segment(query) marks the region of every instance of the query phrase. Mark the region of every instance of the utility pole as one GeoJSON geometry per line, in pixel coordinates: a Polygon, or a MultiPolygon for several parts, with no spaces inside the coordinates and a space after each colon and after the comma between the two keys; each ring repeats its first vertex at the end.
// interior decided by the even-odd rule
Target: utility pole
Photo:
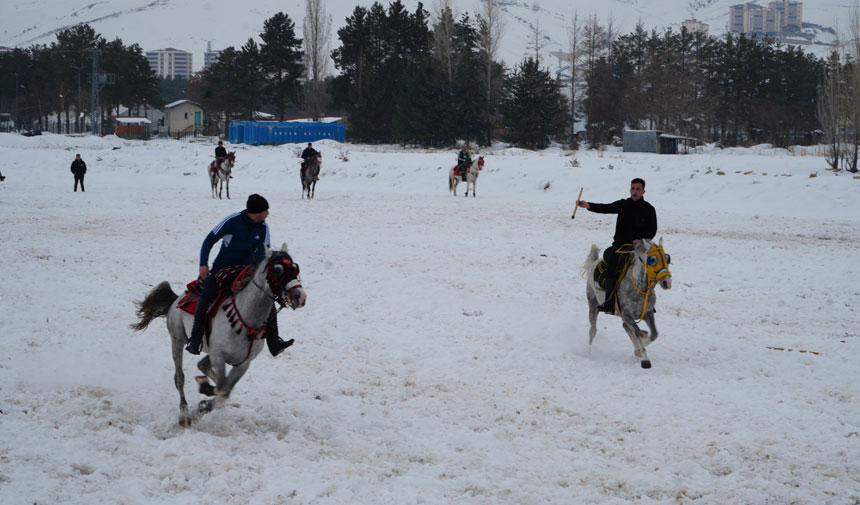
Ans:
{"type": "Polygon", "coordinates": [[[80,71],[86,68],[85,64],[81,66],[73,65],[70,67],[77,70],[77,84],[78,88],[76,104],[76,119],[75,123],[76,125],[77,133],[82,133],[83,126],[82,122],[81,113],[81,76],[80,71]]]}
{"type": "Polygon", "coordinates": [[[92,70],[91,79],[92,83],[91,94],[91,122],[93,126],[93,133],[101,136],[102,131],[101,116],[101,112],[99,106],[99,91],[106,85],[115,83],[115,74],[105,74],[99,70],[100,56],[101,51],[93,47],[90,51],[92,55],[92,70]]]}
{"type": "Polygon", "coordinates": [[[18,72],[14,73],[15,79],[15,126],[16,130],[20,130],[20,126],[18,112],[18,91],[19,87],[18,80],[18,72]]]}

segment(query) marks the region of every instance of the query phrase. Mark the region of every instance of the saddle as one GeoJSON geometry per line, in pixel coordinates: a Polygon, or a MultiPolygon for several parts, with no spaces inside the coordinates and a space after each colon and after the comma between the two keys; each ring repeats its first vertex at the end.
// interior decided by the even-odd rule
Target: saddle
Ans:
{"type": "MultiPolygon", "coordinates": [[[[211,321],[224,301],[232,294],[240,291],[251,281],[252,271],[251,265],[239,265],[222,268],[215,276],[217,290],[213,302],[209,307],[206,314],[206,322],[205,335],[210,334],[211,321]]],[[[185,294],[177,303],[178,308],[194,316],[202,289],[204,280],[199,278],[187,284],[185,294]]]]}
{"type": "MultiPolygon", "coordinates": [[[[620,260],[618,264],[618,279],[623,278],[630,264],[629,259],[629,255],[632,250],[632,244],[624,244],[616,250],[619,253],[625,255],[620,260]]],[[[600,287],[603,291],[606,291],[606,281],[607,277],[605,260],[601,258],[598,262],[593,273],[593,279],[596,285],[600,287]]],[[[619,282],[616,282],[616,290],[619,282]]]]}

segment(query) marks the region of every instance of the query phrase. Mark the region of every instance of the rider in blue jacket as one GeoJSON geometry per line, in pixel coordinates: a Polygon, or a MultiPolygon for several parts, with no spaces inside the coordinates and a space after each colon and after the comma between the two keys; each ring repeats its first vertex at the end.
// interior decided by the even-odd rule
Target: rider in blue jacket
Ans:
{"type": "MultiPolygon", "coordinates": [[[[247,201],[246,210],[234,213],[222,220],[205,238],[201,248],[199,274],[201,278],[205,279],[195,312],[190,339],[185,349],[194,354],[199,354],[201,349],[207,311],[216,293],[217,286],[215,276],[221,268],[238,265],[258,265],[265,257],[265,250],[270,244],[269,226],[264,222],[269,213],[267,200],[258,194],[251,194],[247,201]],[[210,271],[208,265],[208,259],[211,248],[220,240],[222,244],[210,271]]],[[[276,313],[273,306],[266,333],[267,344],[272,355],[276,356],[289,345],[278,336],[276,313]]]]}

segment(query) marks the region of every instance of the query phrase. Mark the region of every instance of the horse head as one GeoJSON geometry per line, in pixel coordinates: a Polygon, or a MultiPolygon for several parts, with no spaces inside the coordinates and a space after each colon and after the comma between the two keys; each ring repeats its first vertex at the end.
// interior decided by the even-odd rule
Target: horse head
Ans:
{"type": "Polygon", "coordinates": [[[236,152],[234,151],[228,153],[226,159],[231,163],[229,164],[234,164],[235,162],[236,156],[236,152]]]}
{"type": "Polygon", "coordinates": [[[477,166],[479,171],[483,169],[485,163],[484,158],[483,156],[479,156],[477,162],[477,166]]]}
{"type": "Polygon", "coordinates": [[[301,284],[299,265],[293,261],[287,250],[286,244],[283,244],[281,249],[276,251],[268,250],[266,261],[266,280],[275,298],[282,306],[287,305],[294,309],[304,307],[306,300],[306,294],[301,284]]]}
{"type": "Polygon", "coordinates": [[[646,271],[649,286],[658,283],[664,289],[671,289],[672,280],[671,273],[669,269],[670,259],[670,255],[664,251],[662,237],[658,243],[645,239],[639,241],[634,248],[634,253],[636,257],[642,264],[646,271]]]}

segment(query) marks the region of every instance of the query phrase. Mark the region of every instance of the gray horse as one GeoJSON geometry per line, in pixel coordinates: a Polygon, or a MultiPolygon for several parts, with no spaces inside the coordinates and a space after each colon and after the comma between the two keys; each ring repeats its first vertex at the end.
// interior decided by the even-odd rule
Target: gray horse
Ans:
{"type": "Polygon", "coordinates": [[[221,304],[211,322],[211,332],[208,342],[204,342],[204,351],[208,353],[197,365],[206,376],[197,378],[201,393],[216,397],[215,401],[209,400],[201,401],[194,415],[189,412],[184,392],[183,357],[194,316],[177,307],[179,296],[174,293],[166,281],[159,284],[140,302],[136,303],[139,321],[130,327],[136,331],[143,331],[155,317],[166,316],[168,330],[172,340],[172,351],[175,368],[174,382],[180,396],[180,424],[186,427],[227,400],[233,388],[248,369],[251,362],[263,349],[263,333],[274,302],[296,309],[305,305],[306,294],[300,283],[298,265],[293,262],[285,243],[278,252],[267,248],[265,260],[250,272],[250,281],[237,291],[233,291],[221,304]],[[206,377],[216,382],[214,389],[206,377]],[[226,369],[227,364],[232,365],[229,374],[226,369]]]}
{"type": "Polygon", "coordinates": [[[235,164],[236,156],[236,152],[229,152],[223,161],[219,170],[216,161],[211,162],[208,169],[213,198],[217,196],[220,200],[225,183],[226,183],[227,199],[230,199],[229,192],[229,182],[232,175],[232,169],[235,164]]]}
{"type": "MultiPolygon", "coordinates": [[[[646,239],[639,240],[633,247],[628,259],[629,266],[624,275],[617,283],[616,314],[622,318],[624,328],[633,343],[635,355],[640,358],[642,368],[650,368],[651,364],[645,349],[647,345],[657,339],[658,335],[654,317],[656,300],[655,285],[659,283],[663,289],[671,289],[671,273],[668,268],[670,257],[663,251],[662,239],[656,244],[646,239]],[[644,319],[650,330],[650,337],[648,332],[640,329],[637,324],[644,319]]],[[[586,294],[589,306],[589,345],[593,342],[597,332],[598,305],[605,299],[605,291],[595,282],[594,275],[597,265],[601,262],[600,249],[593,245],[583,267],[587,281],[586,294]]]]}
{"type": "Polygon", "coordinates": [[[318,180],[321,166],[321,154],[318,153],[303,164],[300,173],[303,188],[302,193],[302,198],[305,199],[305,195],[307,192],[308,199],[313,199],[315,190],[315,185],[318,180]]]}

